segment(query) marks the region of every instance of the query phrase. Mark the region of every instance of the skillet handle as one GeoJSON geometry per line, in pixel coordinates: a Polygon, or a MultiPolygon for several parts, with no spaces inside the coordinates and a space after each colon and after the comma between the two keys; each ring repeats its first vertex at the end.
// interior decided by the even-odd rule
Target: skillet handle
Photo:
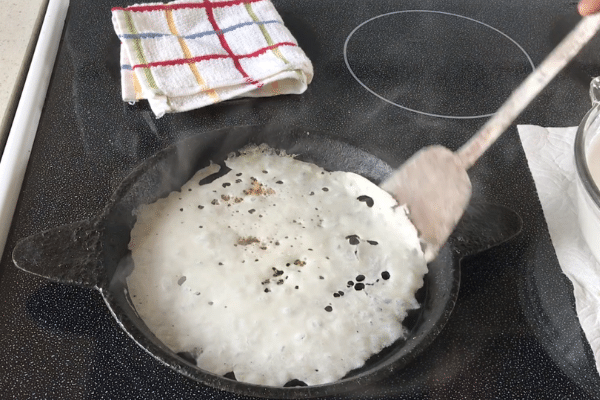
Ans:
{"type": "Polygon", "coordinates": [[[15,265],[22,270],[56,282],[76,285],[94,288],[98,288],[102,274],[100,258],[102,250],[101,238],[101,231],[95,228],[92,221],[85,220],[51,229],[20,240],[16,245],[12,254],[15,265]]]}
{"type": "Polygon", "coordinates": [[[521,232],[523,223],[521,218],[517,213],[510,209],[500,205],[488,203],[470,203],[457,225],[449,240],[461,257],[478,253],[489,249],[510,240],[521,232]]]}

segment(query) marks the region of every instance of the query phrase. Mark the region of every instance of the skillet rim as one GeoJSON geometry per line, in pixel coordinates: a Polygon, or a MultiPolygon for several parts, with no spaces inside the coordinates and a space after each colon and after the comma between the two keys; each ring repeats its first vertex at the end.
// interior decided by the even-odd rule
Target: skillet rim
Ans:
{"type": "MultiPolygon", "coordinates": [[[[109,287],[109,280],[101,276],[89,285],[99,290],[116,323],[141,347],[154,358],[183,375],[214,388],[245,395],[275,398],[304,398],[339,394],[363,387],[368,384],[381,380],[395,371],[403,368],[412,362],[434,341],[448,321],[456,302],[460,285],[460,269],[461,259],[470,253],[460,246],[455,246],[456,241],[450,240],[442,250],[447,252],[453,266],[451,287],[448,292],[449,299],[445,303],[436,322],[416,342],[412,351],[408,352],[405,356],[385,362],[372,370],[368,369],[354,376],[322,385],[295,387],[275,387],[250,384],[229,379],[198,368],[184,360],[165,347],[158,346],[144,334],[121,307],[109,287]]],[[[117,209],[119,204],[136,183],[154,166],[158,165],[182,144],[199,140],[208,134],[221,135],[224,131],[247,130],[264,130],[265,126],[257,125],[224,128],[189,137],[165,148],[138,164],[132,171],[119,185],[99,215],[87,221],[90,229],[104,233],[106,220],[117,209]]],[[[369,156],[374,155],[336,138],[318,133],[312,135],[353,147],[369,156]]],[[[299,128],[292,128],[291,132],[298,131],[306,131],[299,128]]],[[[70,282],[86,286],[86,282],[70,282]]],[[[106,267],[101,271],[107,274],[106,267]]],[[[102,252],[107,250],[102,246],[102,252]]],[[[132,311],[136,311],[130,306],[132,311]]]]}

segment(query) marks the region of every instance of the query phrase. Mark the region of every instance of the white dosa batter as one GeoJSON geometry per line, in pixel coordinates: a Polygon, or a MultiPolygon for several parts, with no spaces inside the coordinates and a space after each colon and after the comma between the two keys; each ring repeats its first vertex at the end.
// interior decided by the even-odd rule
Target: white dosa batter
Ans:
{"type": "Polygon", "coordinates": [[[265,147],[254,147],[225,162],[232,171],[208,184],[200,185],[199,180],[219,170],[216,164],[200,171],[177,192],[137,210],[137,222],[131,234],[130,247],[135,266],[127,281],[131,299],[140,316],[159,339],[175,352],[191,352],[200,368],[222,375],[233,371],[237,380],[254,384],[281,386],[295,378],[311,385],[333,382],[364,364],[365,360],[405,334],[401,323],[409,309],[419,307],[413,295],[422,285],[427,268],[415,229],[406,216],[406,209],[399,206],[390,195],[366,179],[348,172],[327,172],[313,164],[301,162],[265,147]]]}

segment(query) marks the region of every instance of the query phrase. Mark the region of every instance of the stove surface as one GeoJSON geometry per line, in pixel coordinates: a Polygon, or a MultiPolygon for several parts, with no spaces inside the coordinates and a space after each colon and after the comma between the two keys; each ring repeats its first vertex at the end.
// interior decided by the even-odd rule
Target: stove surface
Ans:
{"type": "MultiPolygon", "coordinates": [[[[136,345],[116,324],[96,291],[49,282],[16,269],[10,257],[17,240],[50,228],[99,215],[114,190],[138,163],[179,140],[223,127],[245,125],[292,126],[323,133],[367,151],[395,168],[420,147],[436,143],[455,149],[464,143],[577,21],[575,0],[507,0],[494,2],[445,0],[322,1],[273,1],[283,19],[313,63],[316,77],[303,95],[230,101],[197,110],[156,119],[145,102],[134,105],[121,102],[119,68],[119,41],[112,28],[110,8],[135,2],[73,0],[23,187],[0,268],[0,397],[26,399],[159,399],[236,398],[240,397],[206,387],[165,367],[136,345]]],[[[600,383],[593,356],[577,320],[571,286],[558,265],[523,150],[514,124],[470,171],[474,189],[473,200],[509,206],[523,218],[523,232],[512,241],[465,260],[458,300],[448,323],[433,344],[412,363],[385,380],[343,397],[411,399],[513,399],[598,398],[600,383]]],[[[596,37],[582,54],[545,89],[516,122],[552,126],[576,126],[590,106],[587,93],[590,79],[600,74],[600,40],[596,37]]]]}

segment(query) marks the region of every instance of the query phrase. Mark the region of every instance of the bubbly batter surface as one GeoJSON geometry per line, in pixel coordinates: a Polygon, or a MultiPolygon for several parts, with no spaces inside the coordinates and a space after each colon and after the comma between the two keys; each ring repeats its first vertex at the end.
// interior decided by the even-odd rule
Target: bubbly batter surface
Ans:
{"type": "Polygon", "coordinates": [[[190,352],[200,368],[222,375],[233,371],[237,380],[255,384],[281,386],[295,378],[311,385],[335,382],[350,371],[363,365],[364,361],[405,334],[401,323],[409,309],[418,307],[413,295],[422,285],[427,268],[415,229],[406,216],[406,209],[398,205],[389,194],[359,175],[345,172],[328,172],[313,164],[302,162],[264,146],[251,148],[225,162],[230,172],[208,184],[198,184],[207,176],[219,170],[217,164],[201,170],[177,192],[137,210],[137,222],[132,232],[130,246],[135,267],[127,280],[130,296],[138,313],[157,337],[175,352],[190,352]]]}

